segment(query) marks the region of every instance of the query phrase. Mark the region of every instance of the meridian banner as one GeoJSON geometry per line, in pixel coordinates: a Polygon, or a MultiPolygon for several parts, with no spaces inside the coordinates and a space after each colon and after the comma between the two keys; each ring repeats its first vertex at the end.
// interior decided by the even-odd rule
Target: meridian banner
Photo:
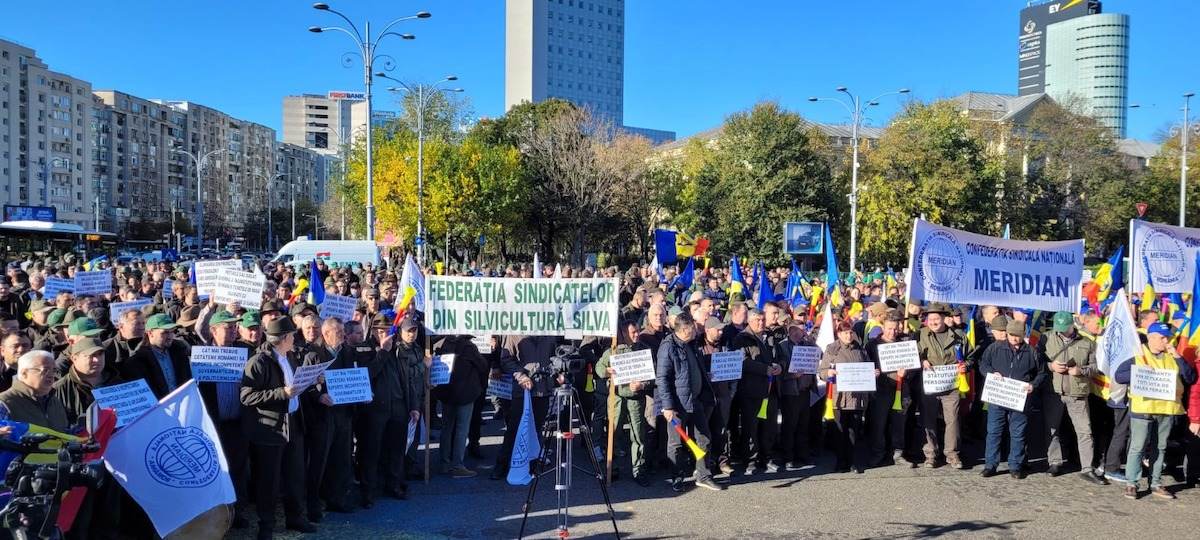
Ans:
{"type": "Polygon", "coordinates": [[[617,279],[592,278],[530,279],[460,277],[429,275],[425,281],[426,314],[424,322],[427,331],[437,334],[457,334],[546,335],[565,336],[573,334],[615,337],[619,306],[617,279]]]}
{"type": "Polygon", "coordinates": [[[1194,280],[1195,261],[1200,248],[1200,229],[1175,226],[1136,220],[1130,220],[1130,281],[1127,287],[1129,291],[1141,292],[1149,282],[1155,293],[1191,293],[1194,280]]]}
{"type": "Polygon", "coordinates": [[[929,223],[918,218],[915,222],[910,252],[910,278],[907,282],[909,300],[962,304],[993,305],[1049,311],[1079,312],[1080,292],[1084,259],[1084,240],[1044,242],[1003,239],[971,233],[929,223]]]}

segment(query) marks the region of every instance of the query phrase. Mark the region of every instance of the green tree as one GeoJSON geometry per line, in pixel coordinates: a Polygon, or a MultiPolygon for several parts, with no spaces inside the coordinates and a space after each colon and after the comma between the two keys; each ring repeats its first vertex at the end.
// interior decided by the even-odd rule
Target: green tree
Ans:
{"type": "MultiPolygon", "coordinates": [[[[1134,202],[1145,202],[1150,206],[1144,219],[1163,223],[1178,224],[1180,172],[1181,162],[1179,124],[1161,130],[1157,137],[1161,145],[1158,154],[1149,161],[1149,169],[1138,190],[1138,197],[1134,202]]],[[[1200,124],[1190,123],[1188,159],[1189,169],[1187,192],[1187,225],[1193,227],[1200,226],[1195,216],[1200,215],[1200,173],[1195,172],[1200,169],[1200,124]]]]}
{"type": "Polygon", "coordinates": [[[995,234],[996,192],[1003,179],[989,157],[985,143],[972,132],[969,122],[950,101],[929,104],[911,103],[886,129],[877,146],[866,154],[864,170],[860,174],[859,219],[859,248],[861,261],[878,265],[901,265],[907,262],[913,218],[924,214],[928,221],[975,232],[995,234]]]}
{"type": "Polygon", "coordinates": [[[833,182],[829,165],[821,154],[821,133],[795,113],[785,110],[776,102],[760,102],[748,111],[736,113],[727,118],[719,141],[705,165],[701,166],[696,176],[695,209],[700,230],[710,236],[714,253],[780,261],[783,223],[790,221],[828,221],[840,195],[829,188],[833,182]]]}

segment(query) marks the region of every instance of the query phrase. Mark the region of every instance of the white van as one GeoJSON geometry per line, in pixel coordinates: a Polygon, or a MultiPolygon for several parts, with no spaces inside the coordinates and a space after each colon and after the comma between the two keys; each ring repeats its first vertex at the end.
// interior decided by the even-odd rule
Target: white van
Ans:
{"type": "Polygon", "coordinates": [[[290,266],[306,265],[316,258],[322,260],[328,265],[338,264],[338,266],[370,263],[377,267],[380,263],[380,256],[378,247],[373,241],[339,241],[317,240],[296,240],[288,243],[282,247],[272,261],[278,264],[286,264],[290,266]]]}

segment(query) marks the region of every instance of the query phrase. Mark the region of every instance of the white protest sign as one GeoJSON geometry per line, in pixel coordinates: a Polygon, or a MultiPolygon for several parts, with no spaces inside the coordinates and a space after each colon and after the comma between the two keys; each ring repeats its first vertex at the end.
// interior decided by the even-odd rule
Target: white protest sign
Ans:
{"type": "Polygon", "coordinates": [[[162,297],[164,300],[168,300],[173,299],[173,290],[174,280],[166,279],[163,283],[161,291],[162,297]]]}
{"type": "Polygon", "coordinates": [[[492,336],[488,335],[476,335],[471,337],[471,341],[477,348],[480,354],[490,354],[492,351],[492,344],[491,340],[492,336]]]}
{"type": "Polygon", "coordinates": [[[114,409],[117,416],[116,428],[120,428],[135,420],[143,413],[153,408],[158,404],[158,400],[148,386],[145,379],[139,379],[135,381],[106,387],[95,388],[91,391],[99,407],[114,409]]]}
{"type": "Polygon", "coordinates": [[[194,265],[193,271],[195,275],[196,288],[199,296],[208,296],[212,294],[220,282],[219,272],[222,268],[227,269],[240,271],[242,267],[241,261],[237,259],[228,259],[225,260],[197,261],[194,265]]]}
{"type": "Polygon", "coordinates": [[[442,354],[440,355],[434,355],[430,369],[430,382],[431,386],[436,386],[449,384],[455,358],[455,354],[442,354]]]}
{"type": "Polygon", "coordinates": [[[788,371],[789,373],[812,374],[816,374],[820,359],[823,353],[819,347],[811,346],[794,346],[792,349],[788,371]]]}
{"type": "Polygon", "coordinates": [[[880,343],[877,348],[880,371],[885,372],[893,372],[903,369],[919,369],[921,365],[916,341],[909,340],[890,343],[880,343]]]}
{"type": "Polygon", "coordinates": [[[303,365],[296,369],[293,375],[292,382],[292,386],[296,389],[298,394],[312,385],[325,371],[334,361],[330,361],[319,364],[303,365]]]}
{"type": "Polygon", "coordinates": [[[370,402],[372,398],[371,386],[367,368],[328,369],[324,373],[327,392],[335,405],[370,402]]]}
{"type": "Polygon", "coordinates": [[[744,363],[744,352],[739,350],[737,351],[716,352],[711,355],[711,365],[710,370],[711,382],[721,382],[735,380],[740,380],[744,363]]]}
{"type": "Polygon", "coordinates": [[[52,302],[60,291],[74,292],[74,280],[65,278],[55,277],[46,277],[43,292],[43,298],[52,302]]]}
{"type": "Polygon", "coordinates": [[[876,392],[875,364],[870,362],[849,362],[847,363],[838,363],[832,366],[836,369],[836,392],[876,392]]]}
{"type": "Polygon", "coordinates": [[[993,373],[987,376],[981,396],[983,402],[1020,412],[1024,410],[1027,395],[1026,388],[1028,383],[1015,379],[1000,377],[993,373]]]}
{"type": "Polygon", "coordinates": [[[615,372],[613,383],[619,385],[628,384],[632,382],[648,381],[655,379],[655,373],[652,355],[650,350],[646,349],[611,356],[609,364],[615,372]]]}
{"type": "Polygon", "coordinates": [[[513,379],[511,375],[507,375],[497,379],[493,379],[489,378],[486,392],[488,396],[493,396],[501,399],[512,400],[513,383],[513,379]]]}
{"type": "Polygon", "coordinates": [[[139,310],[144,306],[149,305],[153,303],[153,299],[147,298],[140,298],[133,301],[121,302],[110,304],[110,320],[114,326],[118,324],[121,316],[124,312],[134,310],[139,310]]]}
{"type": "Polygon", "coordinates": [[[955,387],[958,368],[956,364],[944,365],[934,366],[930,369],[922,370],[922,383],[924,394],[929,395],[937,394],[947,392],[955,387]]]}
{"type": "Polygon", "coordinates": [[[1126,286],[1129,291],[1142,291],[1148,282],[1152,284],[1155,293],[1191,293],[1195,275],[1195,262],[1200,251],[1200,229],[1180,227],[1134,219],[1130,221],[1130,235],[1131,249],[1129,263],[1131,277],[1126,286]]]}
{"type": "Polygon", "coordinates": [[[73,288],[74,294],[79,295],[104,295],[112,292],[113,288],[112,277],[112,273],[107,270],[99,270],[101,271],[81,272],[77,272],[74,277],[73,288]]]}
{"type": "Polygon", "coordinates": [[[911,280],[907,280],[907,296],[910,302],[917,301],[1006,306],[1048,311],[1078,312],[1079,308],[1083,262],[1083,240],[1043,242],[1004,239],[976,234],[936,225],[916,218],[910,251],[911,280]]]}
{"type": "Polygon", "coordinates": [[[217,275],[219,282],[213,292],[214,299],[217,303],[224,304],[238,303],[242,307],[249,309],[257,309],[261,306],[266,277],[264,275],[226,268],[218,268],[217,275]]]}
{"type": "Polygon", "coordinates": [[[242,378],[248,354],[248,349],[239,347],[193,346],[191,350],[191,357],[190,361],[193,377],[199,382],[240,383],[242,378]]]}
{"type": "Polygon", "coordinates": [[[343,322],[349,321],[353,319],[354,313],[358,300],[352,297],[332,294],[326,294],[322,302],[319,306],[319,310],[321,318],[335,318],[343,322]]]}
{"type": "Polygon", "coordinates": [[[1131,369],[1130,391],[1135,394],[1144,398],[1172,401],[1176,399],[1178,376],[1178,372],[1173,370],[1157,369],[1145,365],[1134,364],[1131,369]]]}
{"type": "Polygon", "coordinates": [[[425,278],[426,315],[424,323],[428,332],[439,335],[456,334],[547,335],[579,338],[585,335],[615,337],[619,306],[617,279],[592,278],[536,279],[458,277],[432,275],[425,278]]]}

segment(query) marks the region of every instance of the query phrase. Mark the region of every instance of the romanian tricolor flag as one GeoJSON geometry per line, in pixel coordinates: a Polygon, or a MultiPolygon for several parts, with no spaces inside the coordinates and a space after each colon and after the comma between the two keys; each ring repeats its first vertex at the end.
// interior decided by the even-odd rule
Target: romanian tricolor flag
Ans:
{"type": "Polygon", "coordinates": [[[829,297],[830,306],[839,307],[843,304],[842,296],[840,290],[839,275],[837,267],[837,261],[834,244],[828,227],[825,227],[826,261],[826,292],[829,297]]]}
{"type": "Polygon", "coordinates": [[[1091,282],[1084,286],[1083,293],[1094,313],[1100,314],[1105,301],[1110,297],[1111,293],[1123,287],[1123,262],[1122,262],[1124,246],[1122,244],[1113,254],[1107,262],[1098,268],[1091,282]]]}
{"type": "Polygon", "coordinates": [[[108,255],[102,255],[88,261],[84,264],[84,271],[92,271],[96,269],[100,263],[104,262],[108,259],[108,255]]]}
{"type": "Polygon", "coordinates": [[[702,257],[707,250],[709,243],[708,239],[700,237],[695,239],[681,232],[663,229],[655,229],[655,247],[658,260],[660,264],[668,264],[673,263],[680,259],[690,257],[702,257]]]}
{"type": "Polygon", "coordinates": [[[696,460],[700,460],[705,457],[706,453],[685,431],[677,418],[672,418],[671,423],[672,427],[692,452],[696,460]]]}
{"type": "Polygon", "coordinates": [[[729,295],[740,294],[744,298],[749,289],[747,285],[739,261],[735,255],[730,262],[730,269],[731,283],[729,291],[729,295]]]}
{"type": "Polygon", "coordinates": [[[395,314],[389,334],[394,334],[399,327],[402,321],[408,312],[414,298],[416,294],[416,290],[410,285],[406,285],[404,292],[395,310],[395,314]]]}
{"type": "MultiPolygon", "coordinates": [[[[1200,345],[1200,270],[1194,276],[1193,290],[1189,299],[1184,323],[1182,327],[1177,346],[1177,351],[1189,361],[1195,361],[1197,349],[1200,345]]],[[[1198,253],[1196,263],[1200,269],[1200,255],[1198,253]]]]}
{"type": "Polygon", "coordinates": [[[307,278],[300,278],[296,280],[292,293],[289,297],[287,304],[289,308],[295,304],[305,293],[309,286],[309,282],[307,278]]]}
{"type": "Polygon", "coordinates": [[[970,351],[974,351],[976,347],[976,317],[975,319],[976,311],[978,306],[973,306],[969,314],[967,325],[966,338],[970,351]]]}
{"type": "MultiPolygon", "coordinates": [[[[886,278],[886,285],[889,290],[898,287],[898,283],[893,269],[889,266],[887,269],[886,278]]],[[[886,297],[886,290],[885,295],[886,297]]]]}

